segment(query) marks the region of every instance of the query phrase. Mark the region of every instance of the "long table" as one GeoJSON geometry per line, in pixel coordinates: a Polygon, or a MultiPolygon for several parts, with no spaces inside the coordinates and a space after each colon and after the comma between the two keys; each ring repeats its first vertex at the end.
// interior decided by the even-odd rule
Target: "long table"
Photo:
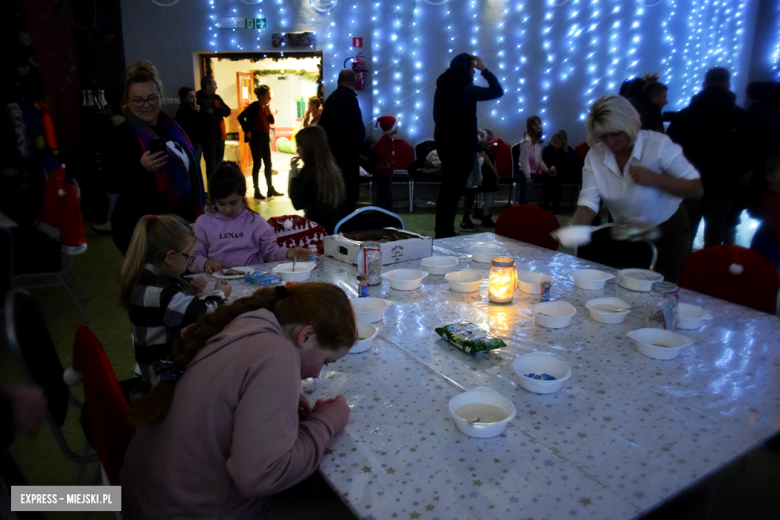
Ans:
{"type": "MultiPolygon", "coordinates": [[[[633,311],[623,324],[607,325],[591,321],[584,305],[589,299],[615,295],[634,306],[643,306],[648,294],[623,289],[610,280],[603,290],[589,291],[576,288],[568,272],[577,268],[613,269],[488,233],[434,241],[434,255],[453,255],[459,258],[457,269],[479,269],[487,277],[489,264],[472,262],[468,250],[474,244],[497,244],[516,260],[518,268],[553,275],[552,299],[573,303],[578,313],[565,329],[545,329],[536,325],[529,309],[540,297],[518,292],[512,305],[489,304],[485,291],[463,294],[450,291],[443,276],[428,276],[417,291],[395,291],[385,282],[369,289],[369,295],[389,299],[395,304],[385,313],[380,334],[369,351],[348,356],[324,369],[316,384],[305,384],[311,400],[344,394],[351,408],[350,423],[327,450],[319,470],[360,519],[572,518],[627,519],[641,515],[737,458],[780,430],[780,319],[681,288],[680,301],[702,306],[716,318],[699,330],[677,331],[695,340],[675,360],[659,361],[643,356],[625,333],[644,326],[644,311],[633,311]],[[501,436],[488,439],[471,438],[458,431],[448,412],[448,401],[460,392],[486,385],[513,401],[518,414],[501,436]],[[556,394],[536,395],[520,388],[511,362],[532,350],[552,353],[570,365],[573,375],[556,394]],[[503,339],[508,347],[472,357],[446,343],[433,332],[435,327],[465,319],[477,323],[503,339]]],[[[333,282],[356,298],[356,267],[325,257],[310,279],[333,282]]],[[[250,285],[238,282],[231,299],[253,292],[250,285]]],[[[384,268],[420,268],[420,260],[384,268]]]]}

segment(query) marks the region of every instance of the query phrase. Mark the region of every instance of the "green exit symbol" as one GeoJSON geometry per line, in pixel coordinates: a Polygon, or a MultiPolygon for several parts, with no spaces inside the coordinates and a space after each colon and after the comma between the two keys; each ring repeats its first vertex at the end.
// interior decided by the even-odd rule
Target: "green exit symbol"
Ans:
{"type": "Polygon", "coordinates": [[[247,18],[245,21],[245,28],[248,29],[258,29],[256,30],[266,29],[266,18],[257,18],[253,19],[247,18]]]}

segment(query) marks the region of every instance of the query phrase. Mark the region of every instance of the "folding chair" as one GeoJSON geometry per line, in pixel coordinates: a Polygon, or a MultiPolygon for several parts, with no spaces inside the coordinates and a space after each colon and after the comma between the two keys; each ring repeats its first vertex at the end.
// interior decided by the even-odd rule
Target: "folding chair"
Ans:
{"type": "Polygon", "coordinates": [[[6,333],[9,347],[20,366],[28,382],[43,387],[48,401],[46,421],[62,454],[69,460],[79,466],[73,483],[78,485],[85,466],[98,461],[98,454],[89,454],[89,446],[86,442],[81,454],[77,454],[70,448],[61,431],[70,404],[79,409],[84,406],[72,394],[63,379],[64,370],[50,336],[48,329],[37,305],[29,293],[20,289],[11,289],[5,297],[5,311],[6,333]]]}
{"type": "Polygon", "coordinates": [[[87,326],[82,326],[76,332],[73,351],[73,370],[81,375],[85,398],[82,422],[91,444],[97,452],[104,474],[110,485],[120,485],[119,473],[123,464],[126,450],[135,432],[135,428],[128,423],[129,408],[125,397],[126,392],[139,378],[119,383],[110,362],[101,343],[87,326]]]}
{"type": "Polygon", "coordinates": [[[268,221],[273,228],[277,236],[277,242],[279,246],[288,248],[297,247],[307,247],[312,244],[316,245],[319,253],[323,255],[323,244],[322,240],[327,234],[324,228],[319,224],[297,215],[286,215],[277,217],[270,217],[268,221]]]}
{"type": "Polygon", "coordinates": [[[390,227],[405,229],[404,221],[398,215],[378,207],[370,206],[355,211],[340,221],[336,226],[334,230],[334,234],[345,233],[390,227]]]}
{"type": "Polygon", "coordinates": [[[518,205],[510,208],[502,213],[497,219],[495,230],[496,234],[555,251],[558,250],[559,242],[549,234],[561,226],[554,214],[537,207],[529,205],[518,205]]]}
{"type": "Polygon", "coordinates": [[[775,265],[757,252],[735,245],[727,244],[703,249],[689,255],[682,264],[680,286],[734,303],[771,314],[778,314],[778,293],[780,289],[780,275],[775,265]]]}
{"type": "Polygon", "coordinates": [[[616,268],[638,268],[654,270],[657,259],[657,248],[652,242],[642,241],[623,241],[613,240],[610,235],[614,223],[609,223],[596,228],[591,236],[591,244],[575,248],[575,256],[597,263],[616,268]]]}
{"type": "MultiPolygon", "coordinates": [[[[423,179],[416,179],[410,176],[411,181],[410,196],[412,203],[410,206],[410,212],[413,212],[414,188],[418,185],[441,185],[441,180],[432,180],[436,177],[440,177],[440,175],[426,174],[420,174],[424,175],[423,179]]],[[[418,161],[425,159],[431,151],[436,150],[436,145],[434,140],[426,140],[415,145],[414,152],[415,160],[418,161]]]]}

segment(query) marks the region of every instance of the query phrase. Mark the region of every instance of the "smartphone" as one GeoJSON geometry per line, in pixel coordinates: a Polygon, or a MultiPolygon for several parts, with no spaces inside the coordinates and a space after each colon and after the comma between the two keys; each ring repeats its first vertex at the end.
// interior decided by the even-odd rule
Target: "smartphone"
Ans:
{"type": "Polygon", "coordinates": [[[152,155],[159,152],[166,152],[167,148],[166,141],[163,139],[156,138],[149,141],[149,150],[152,155]]]}

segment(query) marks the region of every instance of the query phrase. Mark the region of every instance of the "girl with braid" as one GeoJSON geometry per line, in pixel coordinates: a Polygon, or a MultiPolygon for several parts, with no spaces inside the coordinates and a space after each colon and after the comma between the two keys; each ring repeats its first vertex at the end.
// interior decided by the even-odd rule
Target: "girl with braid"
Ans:
{"type": "Polygon", "coordinates": [[[130,418],[139,428],[130,444],[121,473],[123,492],[123,514],[126,519],[215,518],[265,518],[271,495],[290,487],[314,473],[332,438],[343,430],[349,418],[349,408],[343,395],[326,401],[318,400],[312,409],[300,392],[300,379],[318,376],[323,366],[342,358],[357,339],[355,317],[347,295],[335,285],[322,282],[307,282],[288,287],[265,288],[200,317],[196,323],[184,330],[167,361],[155,364],[160,380],[146,397],[134,403],[130,418]]]}

